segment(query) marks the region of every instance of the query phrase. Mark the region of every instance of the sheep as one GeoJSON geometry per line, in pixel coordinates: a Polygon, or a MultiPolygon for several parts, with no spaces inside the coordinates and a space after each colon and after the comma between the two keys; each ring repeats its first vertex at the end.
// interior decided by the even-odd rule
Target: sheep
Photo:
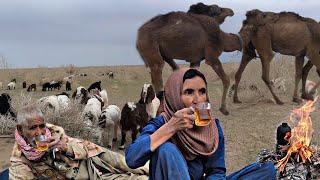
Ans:
{"type": "Polygon", "coordinates": [[[52,110],[54,114],[59,114],[60,110],[59,102],[57,96],[53,95],[50,96],[44,97],[43,97],[38,100],[37,103],[42,112],[45,113],[49,112],[49,110],[52,110]]]}
{"type": "Polygon", "coordinates": [[[142,88],[140,100],[136,103],[132,102],[127,102],[124,106],[121,112],[121,118],[120,122],[121,126],[121,144],[118,149],[124,149],[124,145],[126,140],[126,131],[127,131],[131,130],[132,134],[132,141],[134,141],[138,132],[138,127],[143,128],[144,126],[149,120],[150,119],[155,117],[160,103],[159,99],[155,96],[155,92],[153,86],[150,84],[144,84],[143,88],[142,88]]]}
{"type": "Polygon", "coordinates": [[[31,84],[27,89],[28,93],[29,92],[33,90],[36,91],[36,84],[31,84]]]}
{"type": "Polygon", "coordinates": [[[70,101],[69,97],[63,93],[61,93],[61,94],[44,97],[38,100],[38,104],[42,112],[46,113],[50,109],[56,114],[58,114],[68,109],[71,102],[70,101]]]}
{"type": "Polygon", "coordinates": [[[12,90],[15,89],[15,84],[17,83],[13,82],[9,82],[11,83],[8,83],[7,88],[8,90],[12,90]]]}
{"type": "Polygon", "coordinates": [[[3,84],[4,83],[0,82],[0,89],[3,89],[3,84]]]}
{"type": "Polygon", "coordinates": [[[101,81],[97,81],[99,82],[95,82],[90,85],[88,89],[89,93],[92,89],[99,89],[97,90],[101,91],[101,81]]]}
{"type": "Polygon", "coordinates": [[[71,91],[72,90],[71,87],[71,82],[67,81],[66,82],[66,91],[71,91]]]}
{"type": "Polygon", "coordinates": [[[24,82],[23,80],[22,88],[25,89],[27,85],[25,80],[24,82]]]}
{"type": "MultiPolygon", "coordinates": [[[[121,112],[120,108],[115,105],[109,105],[108,107],[103,110],[99,118],[99,122],[98,124],[101,129],[102,132],[103,130],[102,136],[103,137],[99,139],[105,139],[104,136],[105,134],[107,137],[107,148],[111,149],[112,147],[112,140],[115,141],[117,141],[118,128],[120,128],[120,124],[121,112]]],[[[101,142],[100,142],[100,144],[105,144],[101,142]]]]}
{"type": "Polygon", "coordinates": [[[0,96],[0,115],[10,115],[15,121],[16,115],[16,113],[14,109],[11,105],[11,99],[10,95],[6,93],[2,93],[0,96]]]}

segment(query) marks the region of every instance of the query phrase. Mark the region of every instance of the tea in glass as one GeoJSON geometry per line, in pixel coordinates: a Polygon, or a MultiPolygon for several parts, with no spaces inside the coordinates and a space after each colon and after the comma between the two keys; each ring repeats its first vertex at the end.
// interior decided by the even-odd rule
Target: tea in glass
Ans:
{"type": "Polygon", "coordinates": [[[48,149],[48,141],[47,143],[45,136],[43,135],[39,135],[41,136],[37,136],[35,141],[36,145],[36,149],[39,151],[47,151],[48,149]]]}
{"type": "Polygon", "coordinates": [[[198,126],[206,126],[210,124],[212,118],[211,117],[211,107],[210,103],[206,102],[207,103],[198,103],[198,104],[194,106],[196,119],[195,120],[195,125],[198,126]]]}

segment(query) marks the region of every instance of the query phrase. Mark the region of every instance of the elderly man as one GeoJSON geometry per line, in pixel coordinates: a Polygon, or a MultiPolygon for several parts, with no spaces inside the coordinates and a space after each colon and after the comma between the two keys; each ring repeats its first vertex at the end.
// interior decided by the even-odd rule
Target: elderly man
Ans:
{"type": "Polygon", "coordinates": [[[18,124],[15,133],[15,142],[10,160],[11,164],[9,171],[9,178],[12,179],[95,179],[147,179],[148,170],[147,165],[142,168],[133,170],[128,167],[125,162],[124,156],[106,149],[88,141],[72,138],[65,135],[63,128],[50,124],[45,123],[41,111],[34,106],[28,106],[19,111],[17,116],[18,124]]]}

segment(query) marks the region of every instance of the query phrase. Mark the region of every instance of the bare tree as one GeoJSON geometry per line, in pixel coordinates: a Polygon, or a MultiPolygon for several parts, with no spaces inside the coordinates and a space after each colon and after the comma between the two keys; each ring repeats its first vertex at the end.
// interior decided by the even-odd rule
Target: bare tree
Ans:
{"type": "Polygon", "coordinates": [[[75,73],[76,72],[76,68],[74,64],[69,64],[67,67],[66,73],[70,75],[75,73]]]}
{"type": "Polygon", "coordinates": [[[9,65],[6,57],[2,55],[0,57],[0,69],[8,69],[9,67],[9,65]]]}

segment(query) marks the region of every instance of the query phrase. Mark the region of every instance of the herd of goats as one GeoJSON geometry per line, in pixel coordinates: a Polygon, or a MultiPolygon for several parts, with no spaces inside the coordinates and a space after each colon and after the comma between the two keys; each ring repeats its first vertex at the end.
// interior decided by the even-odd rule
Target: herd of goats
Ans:
{"type": "MultiPolygon", "coordinates": [[[[318,84],[313,83],[311,89],[308,83],[307,77],[311,67],[316,66],[318,75],[320,75],[320,23],[310,18],[304,17],[292,12],[264,12],[257,9],[247,11],[246,17],[238,34],[227,33],[221,30],[219,26],[225,21],[226,17],[235,15],[232,9],[219,7],[218,5],[206,5],[201,2],[190,6],[188,12],[172,12],[154,17],[142,25],[138,30],[136,47],[145,64],[150,70],[152,84],[145,84],[142,89],[141,98],[137,103],[129,102],[121,109],[114,105],[108,105],[107,91],[101,89],[101,82],[95,82],[87,89],[83,87],[78,87],[72,96],[73,100],[84,105],[83,112],[83,118],[88,127],[109,128],[108,132],[114,132],[114,137],[110,134],[106,146],[110,148],[112,144],[112,139],[116,140],[117,129],[121,126],[122,136],[120,148],[124,148],[125,137],[126,131],[131,130],[133,141],[138,131],[149,119],[156,116],[160,102],[156,95],[162,95],[163,86],[162,71],[165,63],[168,63],[173,70],[180,68],[173,59],[180,59],[189,62],[191,67],[198,68],[202,60],[214,70],[221,79],[223,84],[223,93],[219,110],[225,115],[229,114],[226,105],[226,96],[231,82],[226,74],[219,59],[222,52],[242,51],[242,57],[240,65],[235,75],[235,79],[233,99],[234,103],[241,103],[238,97],[238,88],[242,74],[249,62],[253,59],[259,57],[262,65],[262,78],[277,104],[284,104],[274,92],[274,86],[269,76],[270,70],[270,64],[275,52],[285,55],[295,56],[295,82],[293,96],[293,101],[300,103],[302,98],[307,99],[312,99],[316,88],[318,84]],[[302,79],[302,89],[301,99],[298,95],[298,86],[302,79]],[[305,63],[304,57],[308,58],[309,62],[305,63]]],[[[39,103],[58,111],[67,107],[71,100],[65,93],[57,95],[40,98],[39,103]]],[[[4,93],[0,97],[0,107],[1,113],[8,113],[15,117],[15,113],[11,111],[10,96],[4,93]]],[[[42,85],[43,91],[61,88],[62,82],[49,82],[42,85]]],[[[8,84],[8,89],[14,89],[16,81],[14,80],[8,84]]],[[[36,90],[36,84],[32,84],[26,89],[29,91],[36,90]]],[[[66,83],[66,90],[71,91],[71,85],[67,78],[66,83]]],[[[101,145],[102,134],[95,139],[101,145]]]]}
{"type": "MultiPolygon", "coordinates": [[[[64,92],[54,95],[43,97],[37,100],[36,104],[44,114],[51,113],[55,115],[59,115],[64,112],[65,112],[71,108],[71,103],[79,104],[82,119],[85,125],[86,130],[94,132],[94,134],[91,140],[96,143],[112,149],[112,143],[117,140],[118,129],[121,129],[121,144],[118,149],[124,149],[124,145],[126,141],[126,131],[132,131],[132,141],[136,138],[139,128],[144,126],[150,119],[156,117],[157,112],[161,101],[157,97],[154,89],[151,84],[144,84],[141,91],[141,96],[138,102],[127,102],[121,110],[117,105],[108,105],[108,95],[106,90],[101,88],[101,80],[93,83],[87,88],[81,86],[77,87],[70,97],[68,93],[64,92]]],[[[0,96],[0,115],[7,116],[16,121],[17,114],[11,103],[11,96],[7,93],[2,93],[0,96]]],[[[66,81],[66,90],[71,90],[71,86],[69,87],[68,81],[66,81]]],[[[43,83],[42,86],[45,92],[48,83],[43,83]]]]}

